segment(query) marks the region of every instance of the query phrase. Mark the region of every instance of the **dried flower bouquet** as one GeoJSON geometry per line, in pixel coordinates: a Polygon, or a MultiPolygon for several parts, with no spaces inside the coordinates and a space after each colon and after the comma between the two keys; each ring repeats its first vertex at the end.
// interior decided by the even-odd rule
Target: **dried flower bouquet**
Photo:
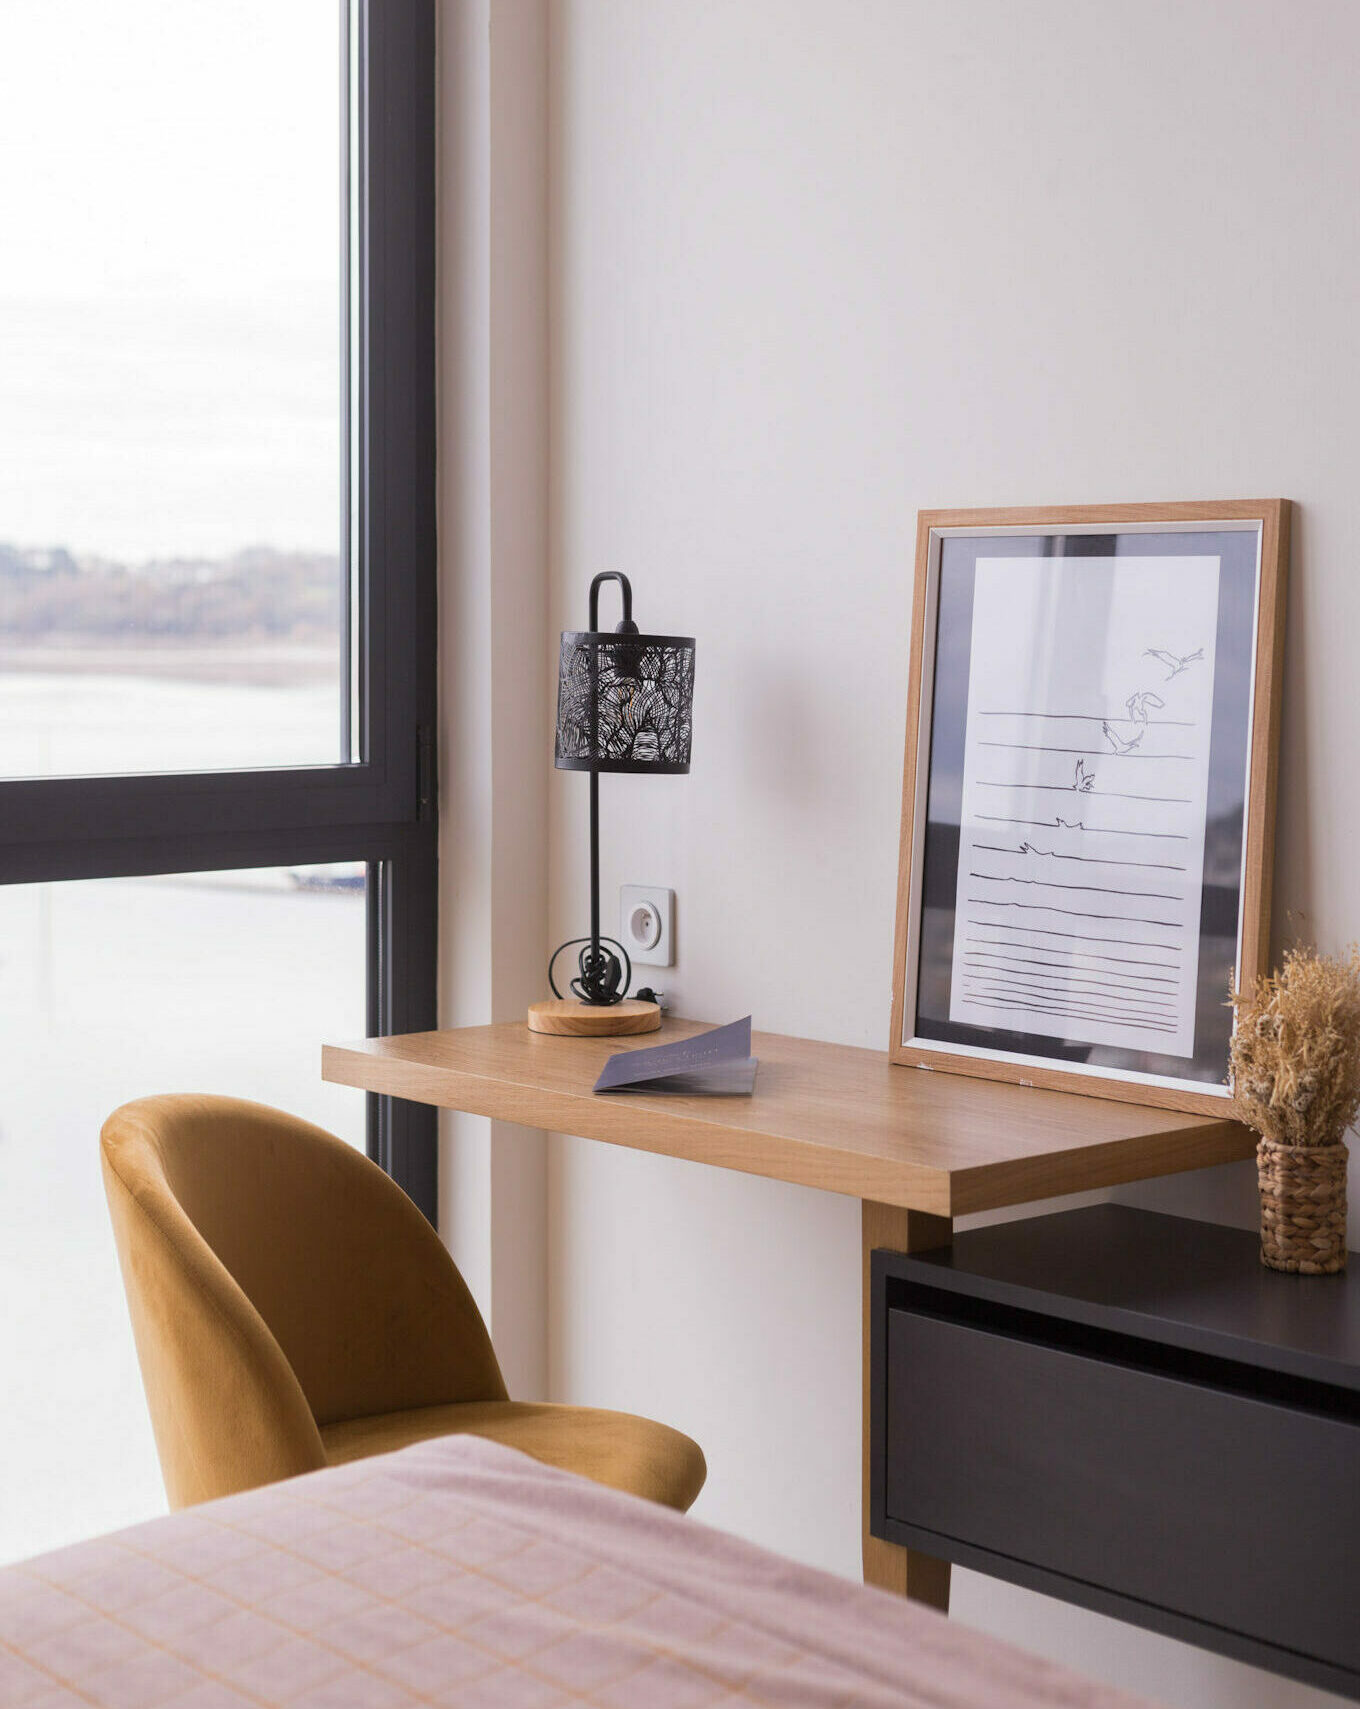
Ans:
{"type": "Polygon", "coordinates": [[[1303,947],[1287,952],[1281,970],[1246,991],[1232,990],[1236,1024],[1231,1050],[1234,1113],[1259,1135],[1258,1156],[1262,1210],[1262,1261],[1270,1267],[1310,1274],[1334,1273],[1346,1267],[1346,1133],[1360,1110],[1360,952],[1353,946],[1345,957],[1324,956],[1303,947]]]}

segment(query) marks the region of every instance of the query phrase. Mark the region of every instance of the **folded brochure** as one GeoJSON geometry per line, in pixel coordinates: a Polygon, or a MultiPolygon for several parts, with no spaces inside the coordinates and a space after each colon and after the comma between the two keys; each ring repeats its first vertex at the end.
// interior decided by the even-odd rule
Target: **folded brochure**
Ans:
{"type": "Polygon", "coordinates": [[[748,1095],[753,1092],[758,1060],[751,1056],[751,1016],[674,1043],[617,1052],[609,1058],[593,1089],[597,1092],[631,1091],[709,1095],[748,1095]]]}

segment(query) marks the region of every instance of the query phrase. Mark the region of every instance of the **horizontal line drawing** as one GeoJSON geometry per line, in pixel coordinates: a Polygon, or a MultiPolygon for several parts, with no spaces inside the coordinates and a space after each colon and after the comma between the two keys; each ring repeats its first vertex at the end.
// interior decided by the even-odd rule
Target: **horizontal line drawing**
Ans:
{"type": "Polygon", "coordinates": [[[986,898],[969,896],[970,904],[998,908],[1013,908],[1025,911],[1048,911],[1074,917],[1133,924],[1143,924],[1171,929],[1179,929],[1183,922],[1143,917],[1094,913],[1082,910],[1073,910],[1045,904],[1028,904],[1012,901],[999,902],[986,898]]]}
{"type": "MultiPolygon", "coordinates": [[[[983,739],[978,742],[978,746],[1062,754],[1075,754],[1088,755],[1093,751],[1089,748],[1077,749],[1036,744],[1012,743],[983,739]]],[[[1193,760],[1195,756],[1178,754],[1157,754],[1125,751],[1121,749],[1107,754],[1097,750],[1105,759],[1115,757],[1148,760],[1193,760]]]]}
{"type": "MultiPolygon", "coordinates": [[[[1131,1016],[1108,1014],[1101,1010],[1090,1011],[1062,1004],[1028,1004],[1006,992],[970,993],[963,996],[964,1005],[975,1004],[981,1007],[994,1007],[1007,1004],[1016,1005],[1020,1011],[1027,1010],[1032,1017],[1028,1030],[1019,1022],[1014,1023],[1012,1030],[1059,1031],[1061,1035],[1085,1042],[1090,1042],[1085,1029],[1094,1023],[1123,1035],[1126,1028],[1136,1028],[1165,1036],[1175,1034],[1175,1026],[1159,1016],[1131,1016]],[[1081,1029],[1039,1027],[1036,1023],[1039,1019],[1083,1022],[1087,1025],[1081,1029]]],[[[1136,1048],[1141,1041],[1123,1041],[1126,1048],[1136,1048]]]]}
{"type": "Polygon", "coordinates": [[[1100,826],[1089,826],[1083,823],[1071,825],[1061,821],[1044,821],[985,814],[979,814],[978,819],[982,821],[1015,824],[1047,829],[1061,828],[1076,829],[1095,834],[1103,834],[1146,837],[1158,840],[1189,840],[1187,834],[1171,833],[1154,833],[1100,826]]]}
{"type": "Polygon", "coordinates": [[[978,712],[979,717],[1041,718],[1062,721],[1084,721],[1098,723],[1146,722],[1153,725],[1184,728],[1195,728],[1195,721],[1149,719],[1137,720],[1131,717],[1118,717],[1108,714],[1077,714],[1030,711],[1020,712],[988,710],[978,712]]]}
{"type": "Polygon", "coordinates": [[[1026,987],[1067,1000],[1076,995],[1092,1003],[1123,1003],[1130,1007],[1165,1013],[1173,1019],[1177,1000],[1174,992],[1134,989],[1115,982],[1076,981],[1066,984],[1038,975],[1011,970],[986,967],[968,967],[962,970],[965,981],[981,980],[992,983],[1002,983],[1026,987]]]}
{"type": "Polygon", "coordinates": [[[1174,893],[1161,893],[1102,886],[1064,883],[1004,875],[988,874],[970,870],[969,877],[1000,883],[1009,883],[1101,894],[1111,894],[1149,899],[1164,899],[1176,901],[1184,899],[1174,893]]]}
{"type": "Polygon", "coordinates": [[[1157,870],[1169,870],[1175,872],[1185,872],[1187,868],[1173,863],[1121,860],[1105,857],[1081,856],[1037,848],[1027,842],[1023,842],[1016,848],[999,845],[973,844],[974,849],[1007,854],[1026,855],[1080,863],[1128,866],[1157,870]]]}
{"type": "Polygon", "coordinates": [[[1135,984],[1179,988],[1180,978],[1133,972],[1119,972],[1117,968],[1103,965],[1092,967],[1077,967],[1069,960],[1044,960],[980,948],[964,951],[963,959],[989,962],[1014,968],[1025,967],[1050,970],[1059,973],[1106,975],[1124,982],[1131,982],[1135,984]]]}
{"type": "Polygon", "coordinates": [[[1004,989],[981,988],[963,993],[963,1003],[986,1006],[1001,1003],[1039,1015],[1079,1018],[1115,1028],[1136,1026],[1149,1030],[1175,1032],[1175,1020],[1159,1014],[1127,1014],[1118,1009],[1086,1001],[1079,997],[1044,996],[1030,997],[1023,993],[1004,989]]]}
{"type": "Polygon", "coordinates": [[[1043,1015],[1061,1019],[1067,1018],[1097,1022],[1106,1025],[1120,1025],[1129,1029],[1150,1031],[1163,1034],[1175,1034],[1175,1026],[1132,1020],[1117,1023],[1100,1014],[1066,1006],[1019,1002],[1012,999],[978,996],[969,996],[964,1000],[974,1007],[1043,1015]]]}
{"type": "Polygon", "coordinates": [[[1092,1008],[1107,1008],[1116,1012],[1129,1011],[1174,1021],[1174,999],[1166,1000],[1144,994],[1119,994],[1119,987],[1100,990],[1070,991],[1054,988],[1050,983],[1016,974],[1000,974],[982,970],[967,970],[964,975],[965,984],[1003,987],[1038,996],[1041,1001],[1077,1002],[1092,1008]]]}
{"type": "Polygon", "coordinates": [[[966,1003],[978,994],[1003,995],[1042,1002],[1079,1004],[1089,1006],[1104,1014],[1113,1022],[1121,1023],[1129,1018],[1177,1024],[1174,1007],[1131,1002],[1119,991],[1094,991],[1054,987],[1035,988],[1000,980],[976,980],[969,978],[964,981],[963,999],[966,1003]]]}
{"type": "Polygon", "coordinates": [[[977,593],[987,590],[987,622],[975,622],[961,753],[949,755],[958,827],[931,858],[931,924],[940,908],[947,966],[931,965],[955,1018],[1157,1053],[1193,1052],[1193,1016],[1218,978],[1221,895],[1212,876],[1221,857],[1210,775],[1217,581],[1178,573],[1157,581],[1137,564],[1111,561],[1079,584],[1052,580],[1052,565],[1027,566],[1028,574],[992,583],[1001,566],[979,560],[977,593]],[[1154,761],[1153,770],[1121,769],[1124,760],[1154,761]],[[1018,1018],[987,1020],[987,1011],[1004,1007],[1018,1018]],[[1022,639],[1031,632],[1044,636],[1037,654],[1022,639]],[[1127,1026],[1164,1037],[1139,1041],[1127,1026]],[[1176,849],[1145,847],[1148,841],[1179,843],[1176,849]],[[935,894],[940,879],[953,897],[935,894]]]}
{"type": "MultiPolygon", "coordinates": [[[[1088,789],[1083,789],[1078,792],[1091,796],[1124,799],[1165,804],[1192,805],[1191,798],[1170,798],[1134,793],[1088,789]]],[[[1074,789],[1072,785],[1057,786],[1013,781],[998,781],[977,779],[977,786],[1006,789],[1024,789],[1054,792],[1070,793],[1074,789]]]]}
{"type": "MultiPolygon", "coordinates": [[[[965,937],[965,943],[996,946],[1013,950],[1022,948],[1049,955],[1141,966],[1153,967],[1179,975],[1180,971],[1175,964],[1137,958],[1114,957],[1098,952],[1083,952],[1056,946],[1036,945],[1004,939],[976,938],[970,935],[965,937]]],[[[1031,928],[1015,928],[1007,926],[1002,922],[991,922],[992,929],[1002,929],[1028,932],[1031,928]]],[[[1081,941],[1109,941],[1101,938],[1087,939],[1081,941]]]]}
{"type": "Polygon", "coordinates": [[[1110,938],[1079,932],[1064,931],[1025,925],[1015,925],[1001,920],[989,920],[985,922],[986,929],[1076,939],[1122,946],[1165,950],[1177,954],[1181,953],[1180,947],[1172,944],[1149,943],[1142,940],[1130,940],[1122,938],[1110,938]]]}
{"type": "Polygon", "coordinates": [[[1159,1013],[1126,1012],[1118,1008],[1106,1008],[1102,1003],[1091,1006],[1080,996],[1065,998],[1061,996],[1030,998],[1028,994],[1004,988],[967,990],[961,995],[964,1005],[980,1001],[1007,1000],[1024,1005],[1037,1015],[1079,1008],[1085,1009],[1087,1018],[1116,1029],[1135,1024],[1174,1031],[1176,1026],[1172,1017],[1159,1013]]]}
{"type": "Polygon", "coordinates": [[[1059,976],[1049,979],[1008,970],[982,967],[965,969],[965,983],[974,983],[979,979],[986,983],[999,984],[1060,996],[1080,995],[1094,1001],[1114,1001],[1116,994],[1121,1000],[1127,998],[1130,1009],[1175,1016],[1174,994],[1141,991],[1121,983],[1069,980],[1059,976]]]}

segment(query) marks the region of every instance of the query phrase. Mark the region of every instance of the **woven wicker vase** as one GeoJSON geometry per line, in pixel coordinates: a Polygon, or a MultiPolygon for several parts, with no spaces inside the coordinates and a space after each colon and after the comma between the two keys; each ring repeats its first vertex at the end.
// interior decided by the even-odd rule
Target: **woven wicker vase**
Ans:
{"type": "Polygon", "coordinates": [[[1274,1269],[1312,1275],[1338,1273],[1346,1268],[1347,1146],[1343,1143],[1320,1146],[1290,1146],[1261,1138],[1257,1150],[1261,1211],[1261,1255],[1263,1264],[1274,1269]]]}

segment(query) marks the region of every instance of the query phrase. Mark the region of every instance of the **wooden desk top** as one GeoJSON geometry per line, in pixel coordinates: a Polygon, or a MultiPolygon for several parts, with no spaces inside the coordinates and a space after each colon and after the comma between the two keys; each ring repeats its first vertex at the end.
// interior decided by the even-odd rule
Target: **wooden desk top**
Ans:
{"type": "Polygon", "coordinates": [[[1251,1133],[1232,1121],[891,1065],[887,1053],[771,1034],[752,1035],[760,1066],[754,1096],[717,1098],[646,1093],[594,1094],[591,1089],[607,1057],[618,1049],[643,1048],[704,1030],[704,1023],[668,1019],[660,1032],[636,1039],[571,1039],[532,1034],[522,1022],[384,1038],[323,1048],[323,1079],[383,1094],[709,1164],[948,1217],[1247,1158],[1255,1149],[1251,1133]]]}

